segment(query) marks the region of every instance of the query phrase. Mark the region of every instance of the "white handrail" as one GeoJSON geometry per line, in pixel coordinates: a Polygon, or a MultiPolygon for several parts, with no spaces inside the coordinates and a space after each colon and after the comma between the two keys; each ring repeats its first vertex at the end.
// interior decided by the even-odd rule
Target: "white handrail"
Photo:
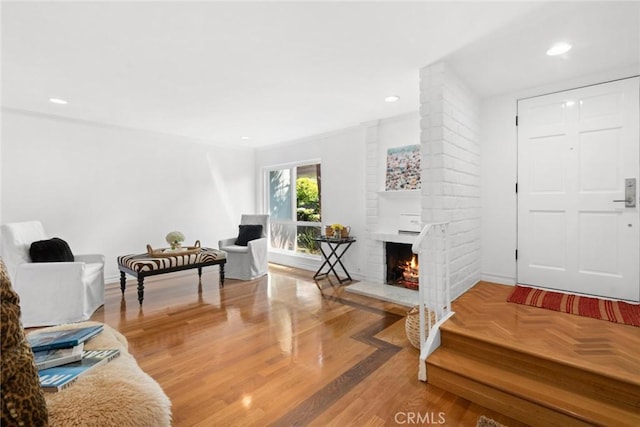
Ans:
{"type": "Polygon", "coordinates": [[[423,243],[424,242],[429,231],[432,227],[439,226],[448,225],[448,222],[440,222],[436,223],[429,223],[425,225],[416,239],[412,245],[412,252],[416,254],[420,254],[420,249],[423,243]]]}
{"type": "Polygon", "coordinates": [[[420,334],[420,356],[419,379],[423,381],[427,380],[426,369],[426,359],[440,344],[440,327],[453,313],[451,309],[450,276],[449,258],[450,246],[448,235],[448,222],[426,223],[412,247],[412,252],[418,254],[419,264],[419,294],[420,334]]]}

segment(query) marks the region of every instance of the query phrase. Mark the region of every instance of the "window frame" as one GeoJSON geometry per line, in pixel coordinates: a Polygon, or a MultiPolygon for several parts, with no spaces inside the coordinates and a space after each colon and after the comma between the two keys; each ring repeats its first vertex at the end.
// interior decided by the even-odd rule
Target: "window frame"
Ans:
{"type": "MultiPolygon", "coordinates": [[[[322,258],[320,254],[303,253],[297,250],[297,233],[298,227],[318,227],[322,232],[322,215],[320,222],[300,221],[297,220],[297,195],[295,191],[295,185],[297,178],[297,168],[312,165],[318,165],[322,168],[322,163],[320,159],[313,159],[309,160],[284,163],[262,167],[262,186],[264,211],[271,214],[270,197],[270,173],[277,170],[290,169],[290,175],[291,183],[293,190],[291,200],[291,210],[292,218],[289,220],[276,220],[272,217],[269,222],[272,224],[282,224],[286,226],[294,226],[296,229],[296,237],[293,250],[278,248],[271,245],[271,237],[269,229],[268,250],[280,254],[297,257],[318,259],[322,258]]],[[[319,192],[320,203],[322,207],[322,194],[319,192]]]]}

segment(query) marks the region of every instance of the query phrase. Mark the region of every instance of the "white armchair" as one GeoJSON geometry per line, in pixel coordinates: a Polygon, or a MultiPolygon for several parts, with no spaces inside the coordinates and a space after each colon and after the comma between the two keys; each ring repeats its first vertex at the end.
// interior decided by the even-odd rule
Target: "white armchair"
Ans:
{"type": "Polygon", "coordinates": [[[225,267],[225,277],[228,278],[244,280],[251,280],[267,274],[268,266],[268,255],[267,257],[268,242],[269,215],[253,215],[243,214],[241,217],[241,225],[262,225],[262,233],[260,238],[248,241],[246,246],[236,245],[237,237],[219,240],[219,249],[227,253],[227,261],[225,267]]]}
{"type": "Polygon", "coordinates": [[[14,288],[20,297],[23,327],[48,326],[88,320],[97,309],[104,304],[104,255],[74,255],[74,262],[32,262],[29,253],[31,243],[47,239],[42,224],[36,221],[2,224],[1,233],[1,254],[14,288]]]}

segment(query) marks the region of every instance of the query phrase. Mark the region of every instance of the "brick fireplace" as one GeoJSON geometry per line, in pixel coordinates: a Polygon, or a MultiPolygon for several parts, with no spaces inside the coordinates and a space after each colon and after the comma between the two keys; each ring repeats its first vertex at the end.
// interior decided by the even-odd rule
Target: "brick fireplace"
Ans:
{"type": "MultiPolygon", "coordinates": [[[[379,267],[376,271],[377,276],[370,275],[367,280],[377,283],[382,283],[388,285],[401,287],[413,290],[418,290],[418,275],[419,257],[412,252],[412,245],[418,234],[400,233],[372,233],[375,249],[379,254],[379,258],[375,265],[379,267]]],[[[370,265],[374,265],[373,261],[370,265]]]]}

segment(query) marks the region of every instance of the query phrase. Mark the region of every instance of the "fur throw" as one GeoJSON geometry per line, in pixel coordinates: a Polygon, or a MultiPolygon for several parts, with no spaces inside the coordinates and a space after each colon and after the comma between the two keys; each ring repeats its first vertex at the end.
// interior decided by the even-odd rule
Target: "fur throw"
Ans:
{"type": "MultiPolygon", "coordinates": [[[[171,402],[158,383],[141,369],[134,358],[128,351],[128,342],[122,334],[105,324],[102,332],[85,343],[85,349],[119,349],[121,353],[119,357],[78,378],[74,384],[56,393],[45,393],[49,414],[50,426],[117,427],[159,427],[172,425],[171,402]]],[[[89,321],[74,324],[45,328],[49,330],[74,328],[95,325],[101,323],[89,321]]]]}

